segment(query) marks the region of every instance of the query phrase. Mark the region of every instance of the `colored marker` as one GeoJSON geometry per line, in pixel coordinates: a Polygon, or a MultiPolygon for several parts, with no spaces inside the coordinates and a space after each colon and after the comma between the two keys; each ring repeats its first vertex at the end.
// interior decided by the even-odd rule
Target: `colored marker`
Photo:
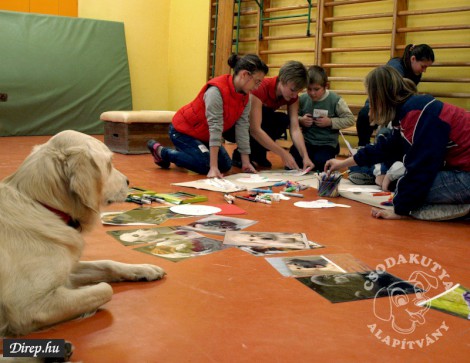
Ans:
{"type": "Polygon", "coordinates": [[[255,201],[258,202],[266,204],[271,204],[273,203],[269,200],[259,198],[261,197],[257,197],[256,196],[255,201]]]}
{"type": "Polygon", "coordinates": [[[234,203],[234,198],[235,200],[234,196],[227,194],[225,194],[224,197],[224,199],[227,203],[232,204],[234,203]]]}
{"type": "Polygon", "coordinates": [[[304,196],[304,195],[299,193],[295,193],[289,192],[281,191],[281,194],[288,196],[303,198],[304,196]]]}
{"type": "Polygon", "coordinates": [[[246,197],[240,196],[236,195],[238,196],[235,196],[236,198],[245,200],[253,202],[255,202],[257,201],[253,198],[246,197]]]}
{"type": "Polygon", "coordinates": [[[145,204],[144,203],[139,197],[130,196],[128,197],[127,197],[125,201],[127,202],[131,202],[141,205],[145,204]]]}
{"type": "Polygon", "coordinates": [[[143,197],[152,201],[154,201],[160,203],[165,203],[165,200],[161,198],[159,198],[153,195],[150,195],[144,194],[143,197]]]}
{"type": "Polygon", "coordinates": [[[264,193],[272,193],[272,190],[266,189],[262,189],[255,188],[247,190],[251,192],[264,193]]]}

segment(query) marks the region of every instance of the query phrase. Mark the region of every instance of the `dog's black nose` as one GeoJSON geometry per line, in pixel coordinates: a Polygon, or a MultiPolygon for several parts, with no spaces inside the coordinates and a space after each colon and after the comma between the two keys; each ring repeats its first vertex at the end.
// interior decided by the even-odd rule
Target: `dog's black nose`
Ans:
{"type": "Polygon", "coordinates": [[[127,178],[126,180],[127,186],[131,185],[130,184],[129,180],[127,178]]]}

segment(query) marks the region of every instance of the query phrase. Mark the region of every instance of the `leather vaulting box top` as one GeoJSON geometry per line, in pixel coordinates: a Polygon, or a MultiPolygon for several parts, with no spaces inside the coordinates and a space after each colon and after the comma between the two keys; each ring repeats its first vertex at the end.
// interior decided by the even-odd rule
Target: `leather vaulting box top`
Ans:
{"type": "Polygon", "coordinates": [[[172,119],[176,112],[174,111],[167,111],[145,110],[140,111],[108,111],[104,112],[100,115],[100,119],[103,121],[117,122],[122,123],[170,123],[172,119]]]}

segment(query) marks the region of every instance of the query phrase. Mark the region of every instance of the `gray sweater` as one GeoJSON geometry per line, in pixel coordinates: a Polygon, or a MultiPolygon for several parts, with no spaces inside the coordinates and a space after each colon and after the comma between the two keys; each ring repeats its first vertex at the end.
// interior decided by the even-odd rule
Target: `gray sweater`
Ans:
{"type": "MultiPolygon", "coordinates": [[[[222,133],[224,125],[224,107],[222,97],[218,88],[216,87],[209,87],[204,94],[204,101],[206,105],[206,114],[207,122],[209,125],[209,146],[222,146],[222,133]]],[[[250,123],[249,118],[251,106],[251,99],[244,109],[242,114],[235,124],[235,141],[241,154],[250,154],[250,123]]]]}

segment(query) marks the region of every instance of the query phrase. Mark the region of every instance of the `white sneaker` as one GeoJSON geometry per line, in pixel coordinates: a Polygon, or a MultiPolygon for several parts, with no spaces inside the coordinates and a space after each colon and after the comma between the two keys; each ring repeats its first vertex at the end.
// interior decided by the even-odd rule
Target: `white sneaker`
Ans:
{"type": "Polygon", "coordinates": [[[470,204],[427,204],[409,214],[416,219],[431,221],[443,221],[450,220],[458,218],[463,217],[470,213],[470,204]]]}

